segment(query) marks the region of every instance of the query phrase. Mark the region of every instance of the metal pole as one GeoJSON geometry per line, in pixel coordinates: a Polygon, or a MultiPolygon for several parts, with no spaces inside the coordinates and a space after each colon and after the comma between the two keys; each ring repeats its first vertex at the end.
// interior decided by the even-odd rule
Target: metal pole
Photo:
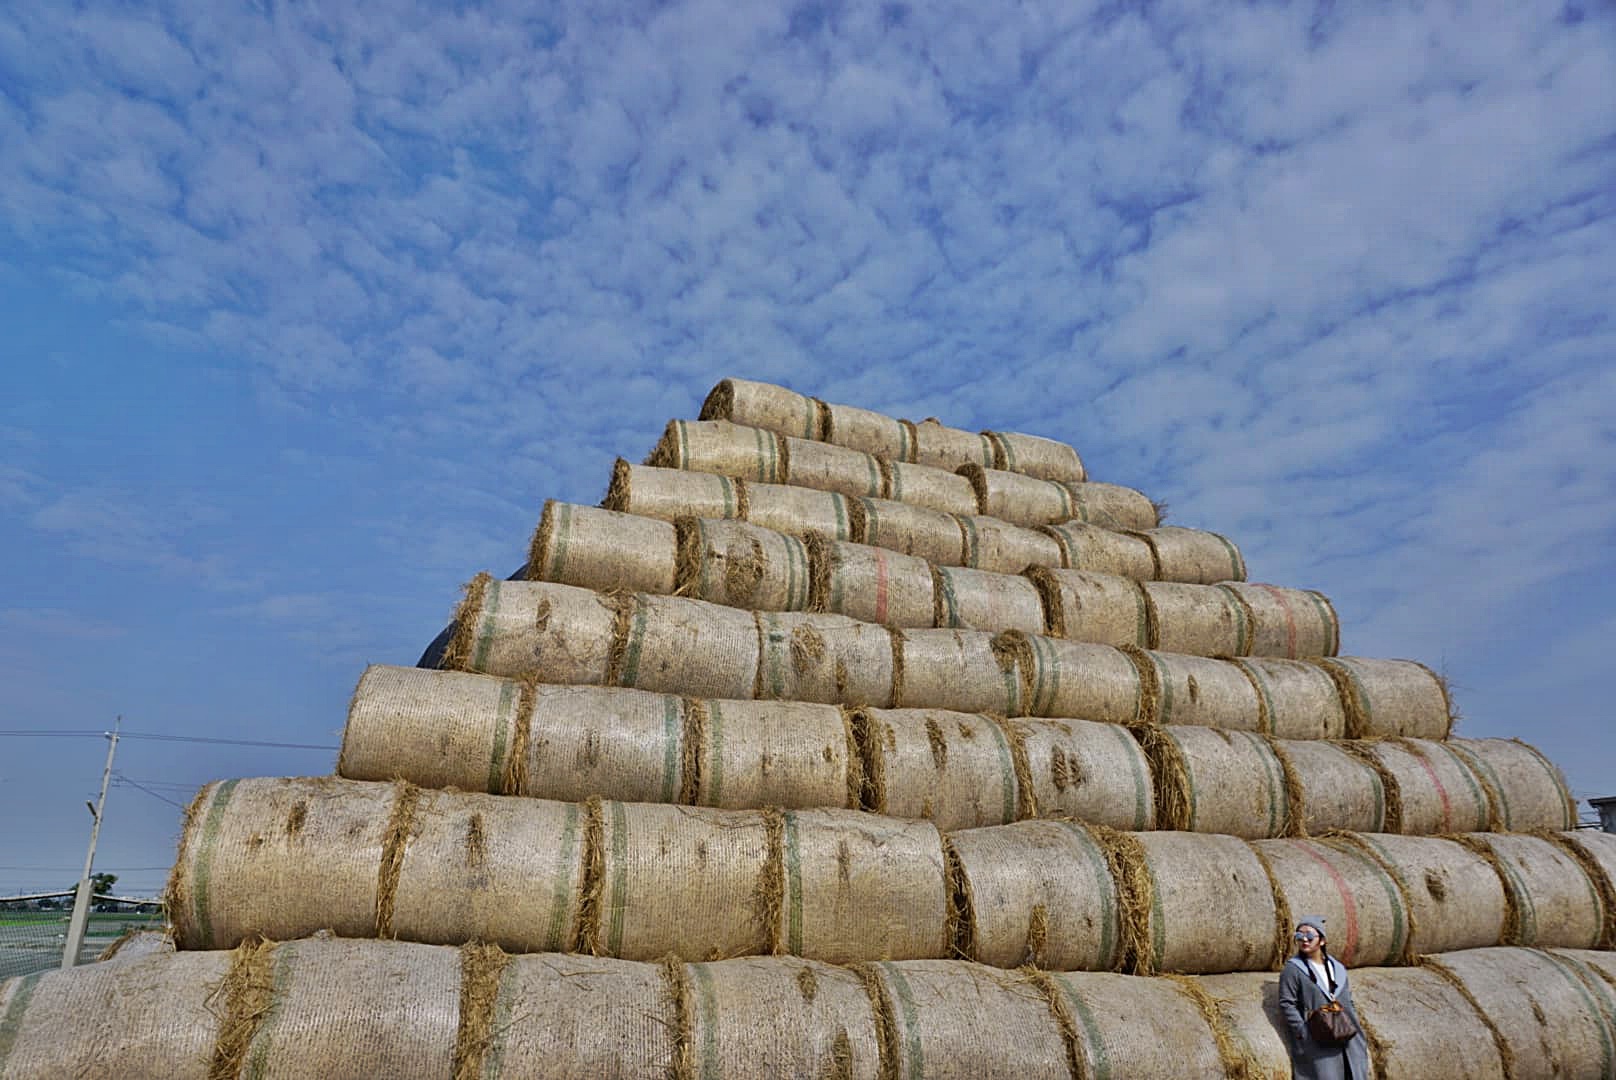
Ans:
{"type": "Polygon", "coordinates": [[[100,826],[121,724],[121,715],[116,719],[114,731],[108,734],[109,747],[97,804],[91,807],[93,825],[83,873],[77,887],[75,903],[69,926],[61,967],[65,969],[76,966],[87,928],[88,917],[93,895],[91,875],[100,826]]]}

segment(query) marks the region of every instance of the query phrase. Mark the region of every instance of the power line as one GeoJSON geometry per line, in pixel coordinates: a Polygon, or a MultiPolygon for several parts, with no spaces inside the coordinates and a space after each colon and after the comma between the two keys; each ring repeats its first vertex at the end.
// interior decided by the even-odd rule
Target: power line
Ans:
{"type": "MultiPolygon", "coordinates": [[[[245,746],[253,747],[335,751],[341,748],[334,745],[291,743],[270,741],[248,740],[125,731],[120,734],[120,738],[156,741],[245,746]]],[[[64,730],[29,729],[0,729],[0,736],[23,737],[55,737],[66,738],[105,737],[108,733],[94,729],[64,730]]]]}
{"type": "Polygon", "coordinates": [[[183,805],[152,789],[119,773],[115,773],[114,778],[124,786],[134,787],[150,796],[179,809],[184,809],[183,805]]]}

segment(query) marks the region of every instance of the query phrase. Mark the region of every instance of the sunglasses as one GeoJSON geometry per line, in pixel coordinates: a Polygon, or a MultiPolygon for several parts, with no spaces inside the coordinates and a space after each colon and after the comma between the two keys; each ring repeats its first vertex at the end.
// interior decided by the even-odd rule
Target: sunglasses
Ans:
{"type": "Polygon", "coordinates": [[[1310,931],[1296,932],[1293,936],[1295,940],[1304,942],[1309,941],[1318,940],[1321,936],[1310,931]]]}

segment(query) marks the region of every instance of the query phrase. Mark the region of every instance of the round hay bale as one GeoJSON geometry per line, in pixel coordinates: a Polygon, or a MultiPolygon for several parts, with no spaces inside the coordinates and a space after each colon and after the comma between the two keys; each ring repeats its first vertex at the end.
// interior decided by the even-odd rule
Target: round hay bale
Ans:
{"type": "Polygon", "coordinates": [[[94,958],[97,963],[116,962],[120,963],[155,955],[171,955],[177,950],[167,927],[146,928],[130,925],[94,958]]]}
{"type": "Polygon", "coordinates": [[[1371,965],[1407,963],[1410,932],[1406,903],[1397,882],[1381,864],[1355,844],[1328,840],[1285,838],[1253,841],[1252,846],[1273,873],[1273,879],[1288,917],[1278,929],[1285,956],[1295,949],[1291,939],[1292,919],[1304,913],[1321,914],[1327,922],[1330,953],[1352,968],[1371,965]]]}
{"type": "Polygon", "coordinates": [[[675,1058],[681,1029],[662,968],[656,965],[589,956],[548,954],[509,957],[500,978],[487,1032],[482,1071],[474,1075],[487,1077],[514,1076],[561,1080],[582,1076],[649,1076],[662,1074],[675,1058]]]}
{"type": "Polygon", "coordinates": [[[1232,730],[1261,731],[1264,726],[1258,691],[1239,666],[1229,661],[1168,652],[1127,649],[1126,653],[1138,667],[1143,690],[1145,719],[1150,723],[1206,726],[1232,730]]]}
{"type": "Polygon", "coordinates": [[[1102,645],[1147,647],[1149,643],[1149,620],[1143,593],[1138,582],[1115,574],[1077,570],[1038,568],[1026,570],[1026,577],[1041,591],[1047,631],[1051,636],[1102,645]]]}
{"type": "Polygon", "coordinates": [[[747,500],[745,518],[756,525],[798,537],[816,533],[838,540],[858,540],[861,530],[856,509],[849,498],[841,494],[783,485],[751,484],[746,487],[747,500]]]}
{"type": "Polygon", "coordinates": [[[760,651],[758,624],[753,613],[693,599],[634,594],[621,599],[608,682],[613,685],[698,697],[753,698],[760,651]]]}
{"type": "Polygon", "coordinates": [[[1356,842],[1385,865],[1404,890],[1408,903],[1412,954],[1437,953],[1503,944],[1509,904],[1500,878],[1486,859],[1451,839],[1380,834],[1356,834],[1356,842]]]}
{"type": "Polygon", "coordinates": [[[1096,525],[1079,522],[1069,522],[1061,524],[1045,526],[1040,530],[1057,542],[1062,558],[1058,565],[1066,569],[1114,574],[1138,581],[1154,580],[1159,577],[1153,552],[1149,544],[1133,533],[1116,531],[1096,525]]]}
{"type": "Polygon", "coordinates": [[[746,482],[729,477],[648,466],[636,466],[619,458],[615,464],[611,483],[602,505],[604,509],[672,522],[686,516],[715,519],[745,518],[748,495],[746,482]]]}
{"type": "Polygon", "coordinates": [[[1547,838],[1556,843],[1579,863],[1599,893],[1606,917],[1603,935],[1598,948],[1609,949],[1616,947],[1616,835],[1592,829],[1545,834],[1547,838]]]}
{"type": "Polygon", "coordinates": [[[1231,836],[1176,832],[1120,834],[1135,843],[1118,845],[1120,862],[1135,866],[1121,875],[1124,915],[1134,928],[1134,970],[1141,975],[1162,972],[1209,973],[1268,969],[1275,961],[1276,898],[1265,869],[1247,842],[1231,836]]]}
{"type": "Polygon", "coordinates": [[[1245,656],[1252,651],[1252,614],[1238,596],[1216,587],[1169,582],[1144,582],[1139,586],[1146,598],[1150,636],[1148,647],[1172,653],[1209,657],[1245,656]]]}
{"type": "MultiPolygon", "coordinates": [[[[1078,1058],[1085,1071],[1073,1075],[1098,1077],[1239,1076],[1257,1080],[1255,1061],[1244,1061],[1238,1044],[1220,1045],[1220,1032],[1210,1025],[1207,1010],[1189,989],[1198,986],[1198,980],[1166,978],[1152,979],[1105,973],[1075,972],[1049,975],[1073,1020],[1072,1029],[1078,1058]]],[[[1221,1035],[1229,1035],[1219,1016],[1221,1035]]]]}
{"type": "Polygon", "coordinates": [[[1005,636],[1015,652],[1023,683],[1022,696],[1027,714],[1032,716],[1082,719],[1105,723],[1132,725],[1144,719],[1144,700],[1139,670],[1126,653],[1113,647],[1041,636],[1010,633],[1005,636]]]}
{"type": "Polygon", "coordinates": [[[1351,972],[1350,981],[1354,1004],[1368,1041],[1376,1077],[1386,1080],[1425,1080],[1437,1076],[1464,1077],[1474,1080],[1504,1080],[1508,1075],[1487,1024],[1454,985],[1437,972],[1426,969],[1367,969],[1351,972]]]}
{"type": "Polygon", "coordinates": [[[1025,577],[964,568],[939,566],[932,568],[934,583],[934,624],[937,628],[985,630],[989,631],[1016,630],[1039,635],[1045,628],[1043,600],[1037,587],[1025,577]]]}
{"type": "Polygon", "coordinates": [[[221,1008],[210,1001],[211,991],[226,985],[233,954],[217,951],[158,955],[64,970],[52,969],[0,982],[0,1073],[8,1077],[155,1076],[207,1080],[214,1060],[221,1008]]]}
{"type": "Polygon", "coordinates": [[[1368,741],[1361,748],[1392,776],[1399,793],[1400,832],[1413,835],[1434,835],[1444,833],[1482,831],[1489,827],[1490,806],[1485,790],[1466,763],[1443,741],[1388,739],[1368,741]]]}
{"type": "Polygon", "coordinates": [[[914,425],[915,452],[912,459],[915,463],[954,471],[964,464],[975,464],[985,468],[993,468],[995,459],[995,442],[985,434],[971,432],[946,426],[931,417],[914,425]]]}
{"type": "MultiPolygon", "coordinates": [[[[684,700],[676,696],[621,688],[594,688],[540,685],[535,687],[524,734],[520,726],[507,754],[521,756],[516,768],[490,754],[485,760],[489,781],[497,769],[506,780],[504,787],[483,789],[547,799],[582,801],[597,795],[633,801],[688,802],[691,767],[687,754],[700,752],[699,737],[692,747],[684,700]]],[[[399,773],[404,778],[418,783],[410,773],[399,773]]],[[[461,789],[472,790],[474,785],[456,784],[461,789]]]]}
{"type": "Polygon", "coordinates": [[[809,605],[811,574],[808,551],[802,539],[742,521],[683,519],[678,523],[678,593],[698,599],[734,607],[768,611],[801,611],[809,605]]]}
{"type": "Polygon", "coordinates": [[[645,462],[649,466],[707,473],[771,484],[787,483],[787,449],[784,437],[773,431],[721,421],[695,421],[673,420],[668,423],[661,439],[645,462]]]}
{"type": "Polygon", "coordinates": [[[622,590],[664,594],[673,592],[676,584],[677,541],[672,524],[658,519],[548,500],[531,543],[526,576],[530,581],[546,581],[603,591],[622,590]]]}
{"type": "Polygon", "coordinates": [[[1216,1001],[1221,1021],[1235,1044],[1248,1054],[1254,1064],[1247,1075],[1250,1080],[1292,1080],[1292,1071],[1287,1030],[1278,1008],[1278,980],[1272,973],[1231,973],[1227,974],[1194,976],[1194,981],[1216,1001]]]}
{"type": "Polygon", "coordinates": [[[1283,659],[1251,657],[1232,660],[1251,682],[1258,695],[1262,717],[1262,730],[1282,739],[1340,739],[1346,735],[1346,711],[1335,683],[1328,673],[1311,663],[1283,659]]]}
{"type": "Polygon", "coordinates": [[[1160,580],[1198,584],[1213,584],[1225,581],[1245,581],[1246,567],[1240,551],[1230,540],[1215,532],[1172,526],[1161,526],[1130,533],[1147,542],[1153,554],[1156,568],[1155,577],[1160,580]]]}
{"type": "Polygon", "coordinates": [[[1030,566],[1059,567],[1063,564],[1060,546],[1054,538],[1036,530],[1018,527],[991,517],[963,515],[956,517],[963,537],[963,545],[958,563],[971,568],[1005,574],[1019,574],[1030,566]]]}
{"type": "Polygon", "coordinates": [[[886,488],[880,495],[884,499],[925,508],[948,514],[974,515],[980,511],[976,488],[967,477],[942,469],[890,460],[886,462],[886,488]]]}
{"type": "Polygon", "coordinates": [[[1159,525],[1159,512],[1157,506],[1149,497],[1134,489],[1113,484],[1092,482],[1064,484],[1073,499],[1073,511],[1067,518],[1115,529],[1151,529],[1159,525]]]}
{"type": "Polygon", "coordinates": [[[1033,526],[1059,523],[1078,517],[1072,491],[1063,485],[1017,473],[970,464],[961,466],[957,473],[969,482],[976,494],[976,506],[969,513],[995,517],[1014,525],[1033,526]]]}
{"type": "MultiPolygon", "coordinates": [[[[1575,950],[1556,949],[1550,951],[1553,955],[1569,959],[1582,966],[1585,971],[1608,985],[1616,992],[1616,952],[1605,951],[1575,950]]],[[[1601,1000],[1608,1001],[1613,1000],[1612,996],[1604,996],[1601,1000]]]]}
{"type": "Polygon", "coordinates": [[[362,674],[349,707],[336,773],[348,779],[381,781],[399,777],[424,787],[503,792],[510,751],[518,729],[526,723],[520,684],[512,680],[474,674],[372,664],[362,674]]]}
{"type": "Polygon", "coordinates": [[[1616,1075],[1616,1043],[1612,1031],[1616,1000],[1597,989],[1598,977],[1590,977],[1573,959],[1553,953],[1513,948],[1489,948],[1422,958],[1423,965],[1449,978],[1487,1022],[1497,1042],[1502,1043],[1507,1074],[1518,1079],[1616,1075]]]}
{"type": "Polygon", "coordinates": [[[1140,745],[1123,726],[1078,720],[1017,720],[1013,726],[1027,765],[1026,776],[1032,795],[1031,801],[1040,816],[1066,817],[1120,829],[1143,831],[1160,827],[1155,812],[1152,765],[1140,745]]]}
{"type": "Polygon", "coordinates": [[[823,409],[824,427],[821,438],[826,442],[854,449],[891,461],[914,462],[915,442],[911,424],[884,414],[848,405],[826,404],[823,409]]]}
{"type": "Polygon", "coordinates": [[[884,497],[885,480],[880,459],[861,451],[828,443],[786,438],[788,470],[783,483],[851,496],[884,497]]]}
{"type": "Polygon", "coordinates": [[[997,967],[1014,968],[1027,964],[1054,970],[1114,970],[1122,965],[1123,953],[1116,888],[1105,850],[1083,826],[1069,821],[1027,821],[996,827],[971,829],[951,834],[950,842],[957,855],[968,903],[968,958],[997,967]]]}
{"type": "Polygon", "coordinates": [[[1531,835],[1476,832],[1458,835],[1454,838],[1490,863],[1504,886],[1508,912],[1504,943],[1523,946],[1577,948],[1594,948],[1601,940],[1608,920],[1603,895],[1580,861],[1548,839],[1531,835]]]}
{"type": "Polygon", "coordinates": [[[1209,728],[1175,726],[1140,729],[1141,742],[1149,755],[1157,786],[1157,816],[1158,828],[1231,835],[1254,839],[1287,835],[1291,818],[1283,763],[1263,736],[1249,732],[1232,732],[1209,728]]]}
{"type": "Polygon", "coordinates": [[[915,961],[902,963],[880,962],[857,965],[857,970],[880,1011],[878,1021],[883,1037],[883,1077],[947,1077],[1007,1080],[1066,1075],[1067,1047],[1062,1030],[1044,996],[1020,974],[954,961],[915,961]]]}
{"type": "Polygon", "coordinates": [[[725,379],[716,385],[705,400],[699,415],[702,420],[723,420],[779,432],[799,438],[816,439],[821,438],[821,409],[817,400],[780,386],[743,379],[725,379]]]}
{"type": "Polygon", "coordinates": [[[1321,740],[1298,739],[1280,741],[1300,794],[1302,832],[1315,835],[1337,830],[1377,833],[1387,831],[1389,824],[1387,789],[1381,773],[1375,766],[1339,744],[1321,740]]]}
{"type": "Polygon", "coordinates": [[[690,702],[682,752],[688,762],[693,733],[699,732],[700,750],[692,776],[683,778],[693,789],[692,801],[701,805],[735,809],[775,806],[790,808],[835,807],[858,809],[863,778],[862,762],[843,711],[835,706],[777,701],[710,701],[690,702]]]}
{"type": "Polygon", "coordinates": [[[1512,831],[1558,830],[1575,828],[1576,807],[1561,772],[1536,749],[1517,739],[1452,739],[1442,744],[1459,756],[1479,780],[1493,806],[1493,828],[1512,831]]]}
{"type": "Polygon", "coordinates": [[[1014,716],[1024,714],[1023,680],[1017,665],[1017,655],[998,636],[979,631],[941,630],[891,631],[895,649],[893,707],[947,709],[960,712],[1014,716]]]}
{"type": "Polygon", "coordinates": [[[935,617],[932,566],[924,559],[875,546],[827,540],[812,536],[808,542],[812,579],[809,609],[848,616],[862,621],[897,627],[930,628],[935,617]]]}
{"type": "Polygon", "coordinates": [[[502,581],[482,573],[467,586],[466,594],[455,615],[455,630],[440,665],[446,669],[512,677],[531,676],[546,682],[596,686],[607,682],[618,614],[600,593],[571,586],[536,582],[502,581]]]}
{"type": "Polygon", "coordinates": [[[1251,618],[1252,629],[1249,655],[1293,658],[1333,656],[1339,651],[1339,620],[1332,604],[1322,593],[1264,584],[1250,584],[1242,582],[1224,582],[1216,586],[1243,602],[1251,618]]]}
{"type": "MultiPolygon", "coordinates": [[[[784,958],[738,958],[684,967],[689,995],[688,1043],[695,1066],[690,1077],[878,1077],[880,1069],[880,1043],[872,1004],[859,975],[846,969],[812,961],[784,958]]],[[[642,1075],[654,1075],[653,1067],[642,1075]]]]}
{"type": "Polygon", "coordinates": [[[1439,740],[1448,738],[1453,720],[1445,684],[1430,669],[1415,661],[1348,657],[1336,657],[1313,660],[1334,679],[1346,712],[1346,729],[1349,737],[1399,736],[1439,740]]]}
{"type": "Polygon", "coordinates": [[[931,820],[943,831],[1007,823],[1017,819],[1023,795],[1011,737],[989,717],[932,709],[861,709],[855,719],[864,729],[863,743],[870,758],[868,808],[893,817],[931,820]]]}
{"type": "Polygon", "coordinates": [[[920,506],[887,500],[859,499],[857,503],[861,512],[862,530],[858,538],[864,543],[919,558],[935,565],[961,565],[963,543],[959,517],[920,506]]]}
{"type": "Polygon", "coordinates": [[[1043,437],[1010,432],[989,431],[984,433],[994,445],[994,468],[1020,473],[1050,481],[1080,483],[1086,479],[1086,470],[1076,450],[1066,443],[1043,437]]]}
{"type": "Polygon", "coordinates": [[[756,614],[759,646],[755,687],[749,695],[735,694],[726,696],[884,707],[893,703],[894,662],[891,632],[885,627],[831,614],[784,612],[761,612],[756,614]]]}

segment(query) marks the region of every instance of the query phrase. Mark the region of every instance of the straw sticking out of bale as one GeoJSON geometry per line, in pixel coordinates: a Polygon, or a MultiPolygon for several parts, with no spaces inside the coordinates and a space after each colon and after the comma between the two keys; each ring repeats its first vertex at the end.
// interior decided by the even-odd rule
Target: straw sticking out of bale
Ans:
{"type": "Polygon", "coordinates": [[[1263,1069],[1247,1045],[1235,1037],[1215,1000],[1193,976],[1171,974],[1167,975],[1194,1005],[1211,1030],[1225,1076],[1237,1080],[1263,1080],[1263,1069]]]}
{"type": "Polygon", "coordinates": [[[380,938],[391,938],[395,936],[393,924],[396,897],[406,849],[419,825],[419,806],[422,794],[421,789],[405,781],[397,781],[395,785],[394,803],[384,836],[381,862],[378,871],[375,922],[376,935],[380,938]]]}
{"type": "Polygon", "coordinates": [[[518,710],[512,730],[510,747],[500,774],[500,794],[517,795],[523,793],[527,785],[533,714],[536,706],[537,689],[535,679],[525,678],[520,685],[518,710]]]}
{"type": "Polygon", "coordinates": [[[874,963],[857,963],[850,969],[858,976],[869,999],[879,1043],[880,1080],[900,1080],[900,1061],[899,1028],[890,995],[881,977],[879,968],[874,963]]]}
{"type": "Polygon", "coordinates": [[[259,938],[243,942],[232,952],[230,968],[218,992],[223,997],[224,1010],[215,1045],[210,1077],[233,1078],[240,1076],[253,1040],[272,1006],[276,945],[259,938]]]}
{"type": "Polygon", "coordinates": [[[1100,842],[1117,886],[1119,917],[1121,970],[1141,975],[1155,974],[1154,952],[1151,945],[1152,909],[1154,902],[1155,884],[1144,848],[1135,835],[1099,826],[1090,826],[1090,833],[1100,842]]]}
{"type": "Polygon", "coordinates": [[[974,959],[974,935],[975,917],[971,881],[962,868],[960,856],[951,838],[945,834],[942,841],[947,889],[946,921],[950,955],[966,959],[974,959]]]}
{"type": "Polygon", "coordinates": [[[1086,1074],[1080,1051],[1080,1040],[1077,1029],[1077,1025],[1066,997],[1048,974],[1030,965],[1022,968],[1020,972],[1042,995],[1059,1030],[1066,1050],[1066,1062],[1069,1074],[1075,1080],[1081,1080],[1086,1074]]]}
{"type": "Polygon", "coordinates": [[[1281,886],[1279,878],[1270,860],[1259,845],[1248,841],[1248,845],[1267,878],[1274,900],[1275,920],[1274,935],[1270,968],[1277,969],[1286,961],[1292,937],[1292,914],[1287,897],[1281,886]]]}
{"type": "Polygon", "coordinates": [[[485,1059],[493,1036],[494,1018],[501,982],[509,957],[495,945],[472,943],[461,948],[461,979],[459,1017],[453,1061],[453,1080],[476,1080],[483,1076],[485,1059]]]}
{"type": "Polygon", "coordinates": [[[585,805],[582,862],[578,891],[577,922],[571,951],[596,956],[601,954],[600,935],[604,881],[605,837],[604,810],[601,798],[596,796],[590,798],[585,805]]]}
{"type": "Polygon", "coordinates": [[[449,670],[471,670],[472,660],[478,619],[483,609],[485,593],[493,579],[488,572],[480,572],[464,588],[464,595],[452,618],[454,630],[439,666],[449,670]]]}
{"type": "Polygon", "coordinates": [[[1402,831],[1402,800],[1400,783],[1397,777],[1371,749],[1369,743],[1361,740],[1352,740],[1338,743],[1342,749],[1374,771],[1380,782],[1384,809],[1382,832],[1397,833],[1402,831]]]}
{"type": "Polygon", "coordinates": [[[1182,751],[1178,743],[1160,726],[1142,725],[1130,729],[1149,759],[1155,784],[1156,828],[1175,830],[1189,829],[1192,816],[1190,779],[1182,751]]]}
{"type": "Polygon", "coordinates": [[[1493,1019],[1462,979],[1438,956],[1425,955],[1418,958],[1419,966],[1440,976],[1453,987],[1472,1009],[1476,1017],[1487,1029],[1497,1050],[1506,1077],[1514,1077],[1516,1073],[1513,1049],[1493,1019]]]}
{"type": "Polygon", "coordinates": [[[693,1021],[692,995],[688,970],[679,957],[669,956],[659,962],[662,979],[662,990],[669,1016],[668,1024],[672,1046],[672,1059],[669,1070],[670,1080],[693,1080],[698,1074],[696,1065],[694,1041],[692,1037],[693,1021]]]}
{"type": "MultiPolygon", "coordinates": [[[[1577,841],[1576,835],[1544,830],[1533,834],[1553,845],[1579,865],[1595,889],[1602,912],[1600,936],[1594,948],[1606,950],[1616,948],[1616,881],[1589,849],[1577,841]]],[[[1616,856],[1616,840],[1609,844],[1616,856]]]]}
{"type": "Polygon", "coordinates": [[[758,952],[764,955],[787,952],[785,937],[781,932],[786,890],[784,849],[785,845],[785,817],[778,808],[770,807],[761,811],[766,833],[766,854],[755,883],[751,898],[753,921],[758,931],[758,952]]]}

